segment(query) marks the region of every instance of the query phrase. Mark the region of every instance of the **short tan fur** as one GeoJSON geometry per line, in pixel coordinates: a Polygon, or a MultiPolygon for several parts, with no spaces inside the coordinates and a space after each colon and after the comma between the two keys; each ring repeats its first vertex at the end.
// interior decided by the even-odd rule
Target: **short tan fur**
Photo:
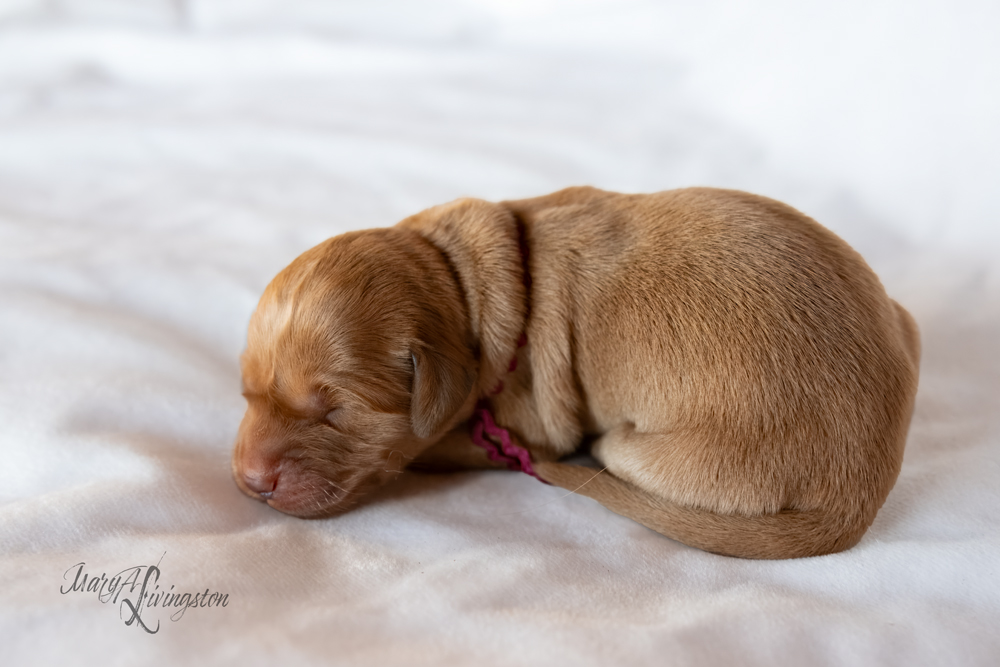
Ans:
{"type": "Polygon", "coordinates": [[[440,469],[493,465],[466,435],[473,404],[503,382],[504,390],[489,399],[497,421],[531,452],[539,476],[558,486],[577,491],[665,535],[707,551],[750,558],[785,558],[830,553],[854,546],[870,525],[898,476],[918,380],[919,336],[913,318],[888,296],[866,262],[843,241],[805,215],[775,201],[741,192],[698,188],[636,196],[574,187],[544,197],[496,204],[468,199],[429,209],[389,229],[345,234],[308,251],[273,281],[253,318],[243,366],[250,404],[234,453],[234,473],[241,488],[286,512],[308,516],[341,512],[400,468],[399,461],[440,469]],[[605,472],[558,462],[587,443],[605,472]],[[526,286],[519,242],[526,244],[530,288],[526,286]],[[305,409],[288,419],[293,404],[305,409]],[[522,331],[529,343],[517,348],[522,331]],[[517,371],[506,372],[516,355],[517,371]]]}

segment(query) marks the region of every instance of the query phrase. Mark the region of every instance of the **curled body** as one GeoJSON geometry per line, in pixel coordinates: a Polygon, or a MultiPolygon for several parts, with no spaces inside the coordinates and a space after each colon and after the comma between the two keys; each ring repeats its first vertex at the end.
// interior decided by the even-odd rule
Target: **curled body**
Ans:
{"type": "Polygon", "coordinates": [[[280,510],[304,517],[342,512],[407,465],[444,469],[496,466],[469,439],[467,423],[478,401],[488,399],[496,420],[530,452],[537,474],[552,484],[580,492],[669,537],[708,551],[743,557],[780,558],[832,553],[853,546],[867,530],[898,476],[917,385],[920,337],[910,315],[890,298],[863,259],[835,234],[788,206],[748,193],[702,188],[630,196],[589,188],[572,188],[542,197],[496,204],[468,198],[423,211],[391,228],[345,234],[308,251],[280,274],[267,289],[251,321],[242,367],[249,406],[234,449],[234,474],[240,487],[280,510]],[[585,445],[607,471],[593,478],[594,470],[559,462],[585,445]]]}

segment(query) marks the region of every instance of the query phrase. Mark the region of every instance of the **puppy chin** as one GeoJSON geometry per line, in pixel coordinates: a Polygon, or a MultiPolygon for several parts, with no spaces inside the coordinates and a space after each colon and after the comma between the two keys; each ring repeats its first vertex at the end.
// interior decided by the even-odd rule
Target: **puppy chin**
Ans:
{"type": "Polygon", "coordinates": [[[342,514],[356,505],[373,489],[381,483],[380,475],[376,473],[366,474],[357,470],[328,478],[318,472],[286,461],[282,464],[280,474],[273,490],[267,493],[261,493],[249,488],[237,466],[233,465],[233,476],[238,487],[247,495],[266,504],[277,511],[301,518],[325,518],[342,514]]]}

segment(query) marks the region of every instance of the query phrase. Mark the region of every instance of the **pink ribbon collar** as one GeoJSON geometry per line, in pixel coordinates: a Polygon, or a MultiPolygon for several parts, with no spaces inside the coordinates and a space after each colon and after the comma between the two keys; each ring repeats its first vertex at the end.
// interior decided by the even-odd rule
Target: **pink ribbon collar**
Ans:
{"type": "MultiPolygon", "coordinates": [[[[505,463],[508,469],[526,473],[547,484],[544,480],[537,475],[533,468],[530,455],[526,449],[514,443],[508,430],[497,425],[492,414],[488,400],[483,398],[478,403],[471,419],[471,436],[474,443],[485,450],[491,461],[505,463]]],[[[518,223],[518,241],[523,271],[523,280],[525,287],[527,300],[525,321],[530,313],[530,296],[531,280],[528,263],[528,249],[523,224],[518,223]]],[[[526,333],[522,333],[517,342],[517,349],[527,345],[526,333]]],[[[508,373],[515,371],[517,367],[516,352],[508,367],[508,373]]],[[[502,379],[493,390],[492,395],[500,394],[504,387],[502,379]]]]}
{"type": "Polygon", "coordinates": [[[514,443],[508,430],[498,426],[495,422],[487,402],[483,399],[476,407],[472,421],[472,439],[475,444],[485,449],[488,457],[494,462],[505,463],[509,470],[523,472],[545,482],[534,472],[529,453],[524,448],[514,443]]]}

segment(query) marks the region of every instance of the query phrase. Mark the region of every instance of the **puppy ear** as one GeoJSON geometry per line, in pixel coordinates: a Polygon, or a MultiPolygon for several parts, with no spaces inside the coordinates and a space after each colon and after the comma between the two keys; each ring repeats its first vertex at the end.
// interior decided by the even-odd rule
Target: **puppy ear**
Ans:
{"type": "Polygon", "coordinates": [[[411,351],[413,370],[410,413],[413,432],[419,437],[428,438],[440,431],[448,420],[459,410],[472,391],[476,376],[476,372],[471,354],[451,354],[418,344],[411,351]]]}

